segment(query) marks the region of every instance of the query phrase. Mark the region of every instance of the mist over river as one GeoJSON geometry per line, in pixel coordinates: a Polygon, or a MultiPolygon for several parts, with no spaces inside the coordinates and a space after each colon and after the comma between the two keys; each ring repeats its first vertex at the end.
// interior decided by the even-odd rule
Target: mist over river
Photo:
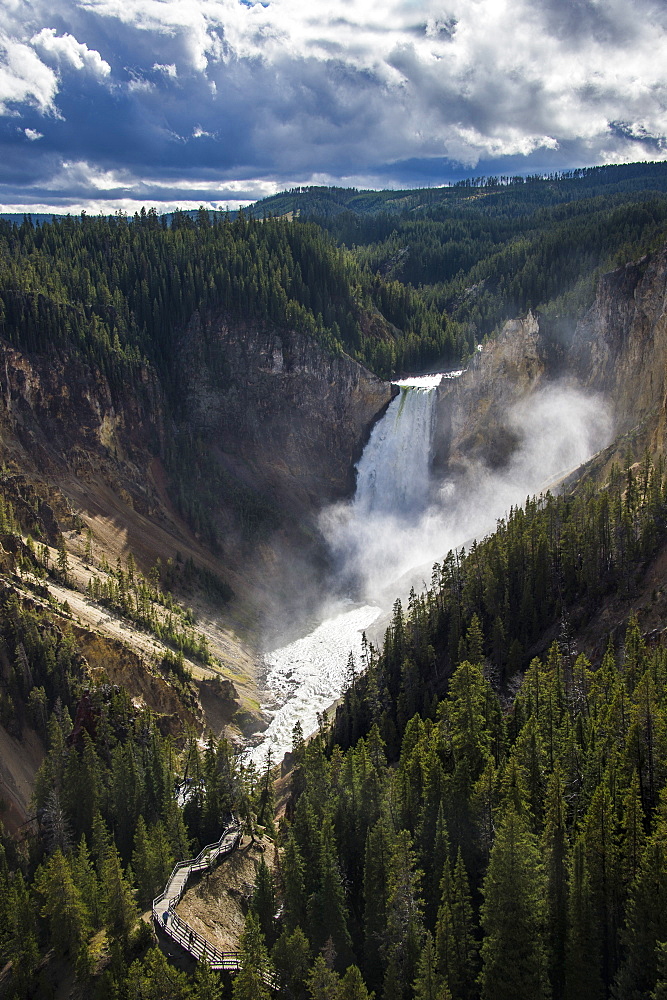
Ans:
{"type": "Polygon", "coordinates": [[[304,735],[316,730],[318,716],[345,691],[350,651],[361,666],[362,634],[413,584],[423,590],[434,562],[442,560],[448,551],[487,534],[512,506],[519,505],[589,459],[612,439],[610,410],[604,400],[565,383],[547,385],[508,410],[506,423],[518,443],[504,467],[493,469],[472,460],[454,477],[435,478],[430,467],[439,387],[444,378],[456,378],[460,372],[410,378],[396,383],[400,390],[374,428],[357,466],[356,490],[353,499],[330,507],[321,514],[320,527],[329,548],[335,570],[330,594],[346,594],[344,601],[323,600],[319,625],[298,639],[265,654],[265,702],[262,706],[271,722],[249,755],[261,767],[269,749],[276,764],[291,747],[293,727],[300,720],[304,735]]]}

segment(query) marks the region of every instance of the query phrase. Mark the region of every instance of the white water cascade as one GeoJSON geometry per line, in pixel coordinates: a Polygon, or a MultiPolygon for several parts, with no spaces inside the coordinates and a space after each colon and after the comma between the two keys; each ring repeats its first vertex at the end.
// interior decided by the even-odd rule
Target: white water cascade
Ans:
{"type": "Polygon", "coordinates": [[[428,501],[430,485],[429,467],[435,416],[435,386],[410,386],[402,385],[398,396],[392,400],[383,419],[376,424],[357,466],[357,483],[351,513],[360,519],[383,512],[398,516],[409,516],[424,509],[428,501]]]}
{"type": "Polygon", "coordinates": [[[305,637],[266,656],[266,688],[273,693],[272,704],[265,706],[274,715],[261,744],[251,751],[254,761],[261,763],[270,744],[277,761],[291,745],[293,724],[300,718],[304,733],[315,731],[318,714],[344,691],[350,649],[359,663],[361,635],[399,595],[407,595],[411,585],[425,590],[432,566],[451,550],[487,534],[512,506],[520,504],[590,458],[611,440],[612,421],[606,401],[567,383],[546,385],[511,407],[504,417],[517,445],[500,469],[470,459],[454,478],[433,483],[430,466],[438,386],[443,375],[397,382],[401,390],[374,428],[357,467],[357,488],[352,501],[330,507],[322,516],[320,526],[338,566],[333,585],[354,598],[329,608],[318,628],[305,637]]]}
{"type": "Polygon", "coordinates": [[[383,418],[375,426],[357,466],[357,483],[355,495],[351,503],[331,507],[321,518],[321,527],[339,568],[339,574],[347,589],[361,598],[384,606],[392,603],[397,594],[392,588],[404,574],[424,562],[421,546],[408,538],[412,532],[419,533],[424,518],[436,499],[430,468],[436,416],[437,388],[443,378],[459,376],[460,371],[447,375],[423,376],[396,382],[401,392],[391,402],[383,418]]]}
{"type": "MultiPolygon", "coordinates": [[[[385,517],[419,518],[428,504],[430,489],[429,462],[435,415],[436,388],[442,375],[399,382],[400,392],[391,402],[384,416],[375,426],[357,466],[357,486],[352,502],[332,509],[325,518],[324,531],[344,577],[349,572],[349,585],[355,585],[359,550],[365,546],[363,535],[366,527],[385,517]]],[[[349,653],[360,663],[363,632],[379,617],[383,610],[376,602],[353,605],[350,600],[329,611],[327,618],[312,632],[298,640],[265,655],[266,674],[265,686],[272,696],[272,702],[262,706],[272,719],[259,744],[250,751],[250,758],[261,767],[270,748],[275,763],[291,748],[293,727],[298,719],[306,735],[316,729],[318,714],[327,709],[345,691],[349,653]]]]}

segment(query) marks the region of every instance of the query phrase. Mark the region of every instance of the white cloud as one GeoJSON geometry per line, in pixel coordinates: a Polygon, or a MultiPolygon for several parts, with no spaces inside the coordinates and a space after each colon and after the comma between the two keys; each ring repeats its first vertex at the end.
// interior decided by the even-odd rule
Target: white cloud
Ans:
{"type": "Polygon", "coordinates": [[[25,128],[23,131],[27,139],[31,141],[36,141],[43,138],[43,133],[31,128],[25,128]]]}
{"type": "Polygon", "coordinates": [[[57,78],[52,69],[44,64],[30,47],[15,38],[4,36],[0,30],[0,114],[15,114],[15,106],[23,103],[37,107],[43,113],[53,109],[53,103],[57,90],[57,78]]]}
{"type": "Polygon", "coordinates": [[[110,75],[111,69],[109,63],[105,61],[97,50],[88,48],[87,44],[79,42],[73,35],[66,33],[58,37],[54,28],[44,28],[32,37],[31,44],[48,56],[54,57],[58,63],[68,65],[77,70],[84,70],[92,75],[102,79],[110,75]]]}
{"type": "MultiPolygon", "coordinates": [[[[592,0],[572,4],[530,0],[425,0],[418,5],[402,0],[311,0],[305,14],[301,0],[281,0],[248,6],[233,0],[81,0],[83,8],[155,36],[156,45],[166,45],[180,71],[204,75],[220,94],[222,85],[243,79],[242,63],[251,61],[267,75],[274,70],[276,93],[268,96],[268,106],[293,103],[282,116],[305,119],[298,97],[308,94],[314,69],[322,88],[343,68],[348,74],[362,74],[356,85],[368,94],[378,114],[376,129],[369,135],[373,149],[388,127],[396,137],[393,147],[385,133],[379,144],[389,157],[446,155],[470,163],[502,155],[524,155],[539,148],[553,148],[566,139],[607,141],[609,120],[639,121],[651,135],[667,132],[667,91],[664,60],[665,25],[656,20],[655,8],[647,4],[645,14],[617,0],[602,5],[592,0]],[[403,120],[417,125],[407,130],[403,120]]],[[[341,103],[336,95],[318,110],[324,121],[336,120],[341,103]]],[[[251,91],[238,94],[259,101],[261,95],[251,91]]],[[[309,147],[308,135],[301,135],[303,145],[309,147]]]]}
{"type": "Polygon", "coordinates": [[[157,72],[160,72],[173,79],[177,79],[177,68],[175,64],[166,64],[154,63],[152,69],[157,72]]]}

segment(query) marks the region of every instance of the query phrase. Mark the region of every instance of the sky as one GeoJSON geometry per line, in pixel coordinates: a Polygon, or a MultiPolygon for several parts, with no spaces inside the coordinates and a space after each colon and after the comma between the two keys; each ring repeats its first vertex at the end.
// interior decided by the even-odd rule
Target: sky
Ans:
{"type": "Polygon", "coordinates": [[[129,213],[144,205],[163,211],[193,207],[232,208],[299,184],[331,184],[369,188],[438,186],[466,176],[549,172],[578,166],[667,159],[667,3],[658,0],[293,0],[0,0],[0,211],[129,213]]]}

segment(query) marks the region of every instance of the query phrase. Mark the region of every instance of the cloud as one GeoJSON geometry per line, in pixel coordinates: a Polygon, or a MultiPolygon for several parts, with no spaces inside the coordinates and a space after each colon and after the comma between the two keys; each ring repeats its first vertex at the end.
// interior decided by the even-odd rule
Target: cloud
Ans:
{"type": "Polygon", "coordinates": [[[36,54],[29,46],[14,38],[4,36],[0,30],[0,115],[14,115],[21,105],[35,107],[44,113],[52,110],[54,98],[57,91],[57,79],[55,73],[47,66],[43,64],[36,54]]]}
{"type": "Polygon", "coordinates": [[[36,141],[44,137],[43,134],[36,130],[31,128],[25,128],[23,131],[27,139],[31,141],[36,141]]]}
{"type": "Polygon", "coordinates": [[[154,63],[152,69],[155,71],[163,73],[170,77],[174,79],[178,76],[175,64],[164,64],[154,63]]]}
{"type": "Polygon", "coordinates": [[[345,184],[362,177],[369,185],[437,182],[475,168],[500,172],[510,160],[515,172],[667,156],[667,72],[662,55],[667,37],[667,11],[647,0],[485,0],[313,0],[306,10],[298,0],[248,4],[231,0],[38,0],[29,4],[9,0],[0,12],[0,201],[16,200],[22,192],[12,181],[28,133],[2,128],[2,116],[22,119],[22,128],[42,132],[39,120],[48,115],[53,123],[34,150],[30,171],[39,173],[44,189],[63,163],[86,162],[105,172],[128,171],[139,185],[161,177],[174,188],[193,176],[202,187],[238,180],[290,186],[324,177],[345,184]]]}
{"type": "Polygon", "coordinates": [[[58,36],[54,28],[43,28],[40,32],[33,36],[30,43],[47,57],[52,56],[58,64],[69,66],[77,70],[84,70],[92,75],[102,79],[110,75],[111,69],[110,64],[103,59],[98,51],[88,48],[86,44],[78,42],[74,36],[68,33],[58,36]]]}

